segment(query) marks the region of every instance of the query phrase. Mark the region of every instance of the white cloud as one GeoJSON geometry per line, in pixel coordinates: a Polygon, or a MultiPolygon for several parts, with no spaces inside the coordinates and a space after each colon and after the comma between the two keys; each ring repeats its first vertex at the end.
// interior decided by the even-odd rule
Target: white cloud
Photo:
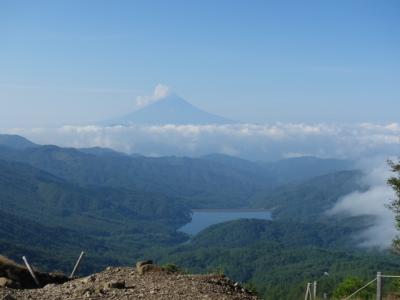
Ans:
{"type": "Polygon", "coordinates": [[[331,215],[342,214],[353,216],[368,216],[373,223],[358,236],[357,240],[361,241],[361,246],[371,246],[385,249],[390,247],[393,239],[398,233],[395,226],[395,220],[393,212],[386,207],[395,196],[394,192],[386,183],[387,179],[392,175],[384,157],[380,157],[375,159],[364,160],[358,166],[364,170],[363,184],[370,187],[365,191],[356,191],[345,196],[327,213],[331,215]]]}
{"type": "Polygon", "coordinates": [[[347,125],[290,123],[278,123],[265,125],[251,124],[205,125],[156,125],[150,126],[138,125],[105,127],[92,125],[88,126],[65,126],[57,128],[16,129],[2,130],[6,132],[20,134],[40,143],[51,143],[65,146],[80,147],[99,146],[113,148],[120,151],[141,153],[147,155],[156,153],[160,155],[183,155],[194,156],[212,153],[228,153],[254,160],[273,160],[291,156],[312,155],[320,157],[331,157],[351,159],[359,159],[360,157],[382,155],[397,155],[400,151],[399,125],[397,123],[388,125],[370,124],[347,125]]]}
{"type": "Polygon", "coordinates": [[[169,95],[170,93],[170,89],[167,85],[159,84],[155,87],[155,88],[152,95],[148,96],[138,96],[136,99],[136,107],[141,108],[157,101],[169,95]]]}
{"type": "Polygon", "coordinates": [[[307,153],[291,152],[287,153],[283,153],[282,157],[285,158],[297,158],[311,156],[313,155],[309,153],[307,153]]]}

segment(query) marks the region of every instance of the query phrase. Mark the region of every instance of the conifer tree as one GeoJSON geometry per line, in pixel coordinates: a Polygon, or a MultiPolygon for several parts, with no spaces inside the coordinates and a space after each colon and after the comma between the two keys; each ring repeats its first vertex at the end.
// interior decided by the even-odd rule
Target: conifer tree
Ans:
{"type": "MultiPolygon", "coordinates": [[[[393,189],[396,195],[396,197],[391,201],[390,208],[394,213],[395,215],[396,226],[399,231],[400,229],[400,162],[396,162],[390,161],[388,162],[390,166],[392,171],[395,175],[388,179],[388,183],[393,189]]],[[[398,235],[393,241],[394,250],[399,253],[400,253],[400,238],[398,235]]]]}

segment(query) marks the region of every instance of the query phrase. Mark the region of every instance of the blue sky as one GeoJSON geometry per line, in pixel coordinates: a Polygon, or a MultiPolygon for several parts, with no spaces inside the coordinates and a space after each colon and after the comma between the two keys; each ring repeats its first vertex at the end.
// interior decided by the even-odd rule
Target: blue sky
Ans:
{"type": "Polygon", "coordinates": [[[237,120],[262,123],[280,122],[399,122],[400,99],[400,1],[395,1],[150,1],[0,1],[0,127],[92,122],[124,113],[133,109],[136,97],[150,94],[157,84],[165,84],[192,103],[206,110],[237,120]]]}

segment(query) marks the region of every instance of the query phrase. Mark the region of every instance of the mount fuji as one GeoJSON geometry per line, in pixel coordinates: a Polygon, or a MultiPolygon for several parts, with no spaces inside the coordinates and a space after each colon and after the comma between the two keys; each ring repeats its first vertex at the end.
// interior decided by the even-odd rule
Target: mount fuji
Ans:
{"type": "Polygon", "coordinates": [[[206,112],[196,107],[177,95],[173,94],[164,97],[153,103],[143,108],[123,116],[101,122],[101,125],[105,125],[109,126],[116,125],[131,125],[135,124],[152,125],[163,125],[167,124],[186,125],[190,124],[195,125],[220,124],[231,124],[236,122],[217,115],[206,112]]]}

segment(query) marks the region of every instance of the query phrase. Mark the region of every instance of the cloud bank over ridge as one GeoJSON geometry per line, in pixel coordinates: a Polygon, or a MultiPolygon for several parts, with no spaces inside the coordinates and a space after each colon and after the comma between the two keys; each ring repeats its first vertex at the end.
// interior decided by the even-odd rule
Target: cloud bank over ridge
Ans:
{"type": "Polygon", "coordinates": [[[289,157],[310,155],[320,157],[330,157],[350,159],[358,159],[366,156],[387,155],[397,155],[400,151],[400,123],[381,124],[367,123],[351,125],[291,123],[277,123],[270,124],[184,125],[152,125],[108,126],[77,126],[69,125],[56,128],[35,128],[31,129],[17,128],[0,130],[5,133],[20,134],[39,143],[75,147],[87,147],[96,146],[112,148],[123,152],[157,156],[166,155],[180,155],[195,156],[212,153],[222,153],[255,160],[272,160],[289,157]]]}
{"type": "Polygon", "coordinates": [[[356,191],[349,194],[340,199],[332,209],[327,213],[330,215],[338,215],[342,214],[355,217],[362,216],[368,216],[372,224],[359,235],[356,239],[361,242],[361,246],[374,247],[385,249],[390,247],[393,239],[398,233],[395,224],[395,218],[393,212],[386,207],[390,203],[391,199],[395,199],[395,194],[391,187],[386,184],[387,180],[393,175],[390,171],[389,165],[385,163],[385,158],[381,157],[376,157],[375,159],[361,160],[358,166],[365,174],[362,180],[365,185],[369,187],[366,191],[356,191]]]}

